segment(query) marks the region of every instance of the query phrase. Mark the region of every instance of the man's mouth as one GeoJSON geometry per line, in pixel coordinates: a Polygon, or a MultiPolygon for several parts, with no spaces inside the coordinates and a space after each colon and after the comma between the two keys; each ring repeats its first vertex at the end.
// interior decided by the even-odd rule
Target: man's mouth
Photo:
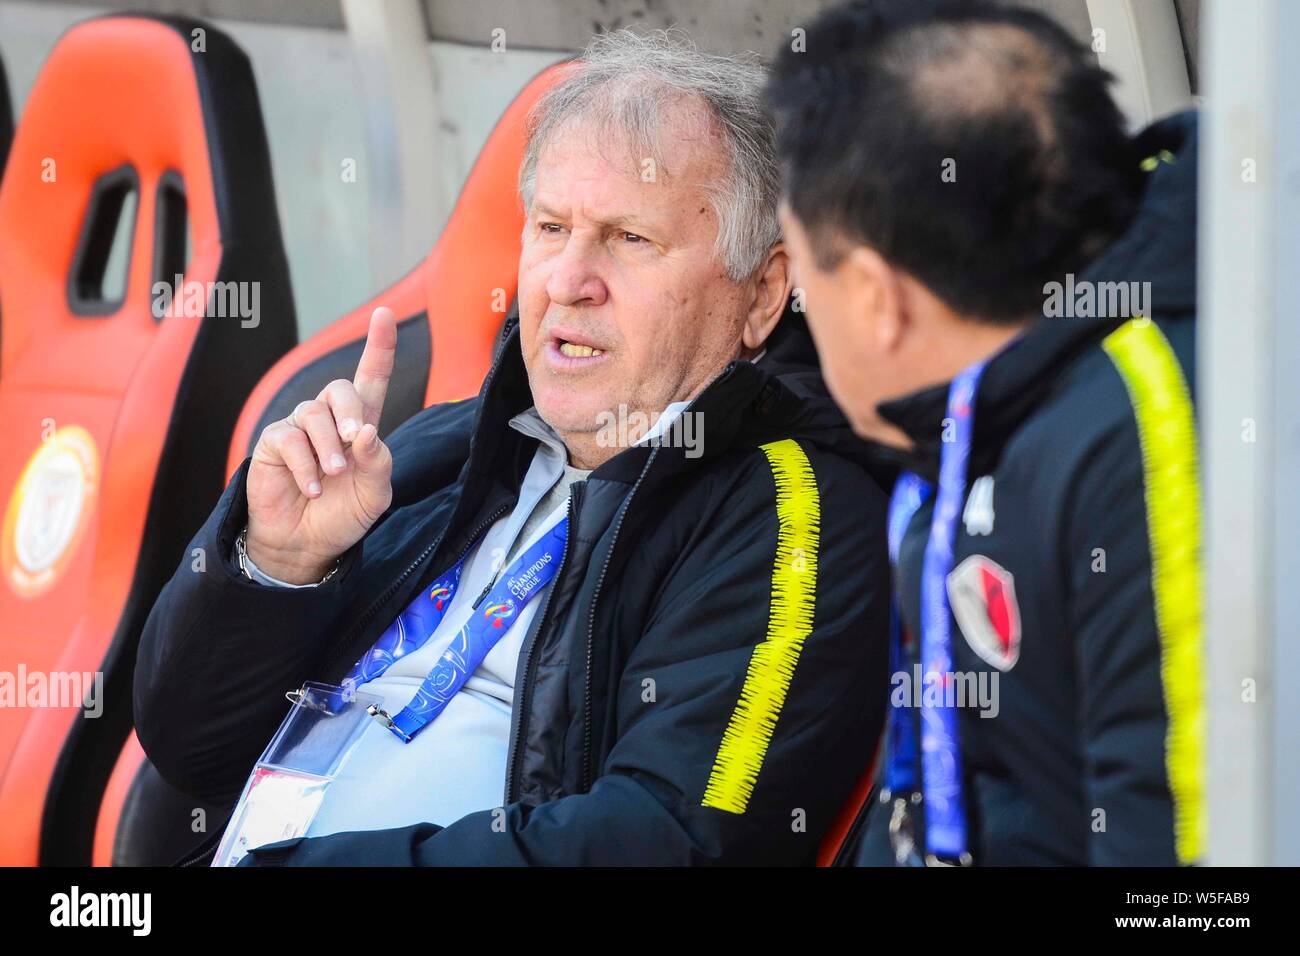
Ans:
{"type": "Polygon", "coordinates": [[[546,350],[550,365],[556,370],[577,371],[604,361],[608,355],[607,350],[580,333],[565,329],[553,329],[548,338],[546,350]]]}
{"type": "Polygon", "coordinates": [[[577,358],[596,356],[604,354],[603,350],[593,348],[593,347],[565,341],[560,344],[559,351],[564,355],[577,358]]]}

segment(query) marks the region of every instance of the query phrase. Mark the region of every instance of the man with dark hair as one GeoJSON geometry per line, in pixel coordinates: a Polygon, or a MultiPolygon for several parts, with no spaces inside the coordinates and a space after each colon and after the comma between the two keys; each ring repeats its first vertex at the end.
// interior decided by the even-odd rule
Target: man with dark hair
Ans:
{"type": "Polygon", "coordinates": [[[985,2],[910,2],[858,4],[826,12],[807,32],[806,53],[784,52],[769,81],[783,175],[782,224],[828,385],[858,434],[886,446],[903,467],[889,514],[898,611],[891,716],[873,800],[851,857],[862,863],[1167,864],[1194,862],[1205,848],[1197,453],[1191,393],[1195,300],[1196,125],[1193,115],[1173,116],[1131,140],[1094,56],[1042,14],[985,2]]]}

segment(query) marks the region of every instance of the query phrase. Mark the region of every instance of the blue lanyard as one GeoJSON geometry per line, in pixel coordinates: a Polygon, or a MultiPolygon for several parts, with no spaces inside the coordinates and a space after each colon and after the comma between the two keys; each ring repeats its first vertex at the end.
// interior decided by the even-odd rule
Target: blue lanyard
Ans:
{"type": "MultiPolygon", "coordinates": [[[[892,794],[906,794],[916,791],[917,782],[915,730],[909,700],[904,700],[901,706],[893,706],[891,702],[885,785],[892,794]]],[[[899,476],[891,498],[888,522],[888,545],[891,564],[897,569],[902,540],[914,515],[932,492],[932,485],[913,473],[907,472],[899,476]]],[[[911,673],[910,660],[904,644],[904,630],[897,597],[891,598],[890,641],[890,674],[911,673]]]]}
{"type": "MultiPolygon", "coordinates": [[[[550,583],[561,564],[567,540],[568,520],[566,516],[512,563],[482,599],[417,690],[413,699],[394,717],[377,708],[372,714],[383,718],[388,729],[407,743],[426,725],[435,720],[485,658],[527,603],[550,583]]],[[[441,622],[461,581],[463,559],[419,595],[381,635],[373,647],[353,666],[343,684],[352,688],[379,677],[399,659],[419,649],[429,640],[441,622]]]]}
{"type": "MultiPolygon", "coordinates": [[[[922,566],[919,652],[924,680],[944,680],[944,690],[937,705],[923,692],[920,713],[920,755],[926,851],[936,857],[958,860],[966,856],[968,840],[956,709],[946,689],[953,677],[951,612],[946,589],[947,578],[953,567],[956,525],[964,500],[973,429],[975,392],[986,363],[978,362],[964,369],[950,384],[946,419],[951,422],[952,436],[941,445],[938,489],[922,566]]],[[[916,753],[915,736],[908,715],[895,708],[891,725],[886,781],[894,793],[915,788],[916,753]]],[[[927,494],[929,485],[912,473],[901,475],[891,502],[889,521],[891,559],[896,565],[904,531],[927,494]]],[[[902,644],[902,628],[896,605],[891,632],[891,659],[900,664],[906,660],[902,644]]]]}

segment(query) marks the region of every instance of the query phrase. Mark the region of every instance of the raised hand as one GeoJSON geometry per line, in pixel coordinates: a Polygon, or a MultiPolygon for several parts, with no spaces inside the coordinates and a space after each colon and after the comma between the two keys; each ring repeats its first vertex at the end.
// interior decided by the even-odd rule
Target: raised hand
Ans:
{"type": "Polygon", "coordinates": [[[295,585],[319,581],[339,556],[362,537],[391,503],[392,456],[376,432],[395,361],[396,321],[392,310],[381,306],[372,313],[365,347],[352,382],[342,379],[330,382],[314,400],[301,401],[287,418],[266,426],[258,440],[247,477],[248,521],[247,550],[252,561],[267,574],[295,585]]]}

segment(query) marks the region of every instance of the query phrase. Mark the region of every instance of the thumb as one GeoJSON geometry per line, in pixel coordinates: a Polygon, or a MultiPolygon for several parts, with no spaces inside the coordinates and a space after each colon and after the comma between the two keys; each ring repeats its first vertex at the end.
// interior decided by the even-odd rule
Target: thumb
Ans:
{"type": "Polygon", "coordinates": [[[382,503],[383,509],[387,507],[387,499],[391,491],[390,484],[392,458],[389,450],[383,441],[379,439],[375,426],[367,422],[358,432],[351,446],[355,464],[355,480],[359,491],[366,493],[371,500],[366,503],[382,503]]]}

